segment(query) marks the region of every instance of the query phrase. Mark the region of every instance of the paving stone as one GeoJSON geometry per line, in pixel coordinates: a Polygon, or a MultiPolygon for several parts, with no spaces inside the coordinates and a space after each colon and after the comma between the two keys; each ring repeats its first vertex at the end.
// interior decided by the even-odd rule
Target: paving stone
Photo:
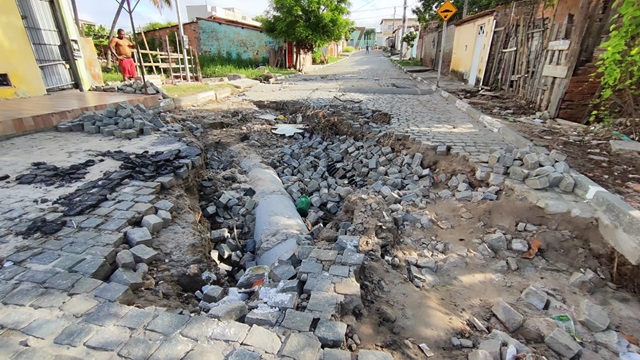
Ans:
{"type": "Polygon", "coordinates": [[[230,354],[231,355],[226,358],[229,360],[259,360],[262,358],[259,354],[249,350],[242,348],[238,348],[230,354]]]}
{"type": "Polygon", "coordinates": [[[80,324],[72,324],[63,329],[61,333],[54,339],[53,343],[60,345],[66,345],[76,347],[80,346],[83,343],[90,337],[91,337],[96,330],[94,326],[87,324],[82,323],[80,324]]]}
{"type": "Polygon", "coordinates": [[[172,217],[171,215],[168,211],[162,210],[158,210],[156,215],[161,219],[163,220],[163,227],[165,228],[171,225],[172,217]]]}
{"type": "Polygon", "coordinates": [[[55,267],[62,270],[67,271],[71,270],[74,267],[84,260],[85,258],[79,255],[71,254],[67,254],[62,256],[52,265],[55,267]]]}
{"type": "Polygon", "coordinates": [[[103,351],[112,351],[116,350],[119,346],[129,339],[130,334],[128,330],[122,328],[112,327],[108,327],[106,328],[102,328],[98,331],[90,338],[85,342],[85,346],[90,349],[98,350],[103,351]]]}
{"type": "Polygon", "coordinates": [[[140,228],[136,228],[126,231],[126,240],[130,247],[134,247],[137,245],[150,245],[152,241],[152,236],[149,229],[144,227],[140,228]]]}
{"type": "Polygon", "coordinates": [[[307,307],[307,311],[314,311],[322,313],[331,315],[336,313],[340,295],[318,292],[313,292],[310,297],[307,307]]]}
{"type": "Polygon", "coordinates": [[[94,239],[97,243],[99,243],[103,245],[107,245],[111,247],[115,248],[123,244],[124,242],[124,234],[120,233],[114,234],[110,234],[104,233],[94,239]]]}
{"type": "Polygon", "coordinates": [[[10,261],[16,263],[16,264],[28,259],[34,257],[42,252],[44,250],[36,248],[38,249],[33,249],[17,252],[12,254],[5,259],[6,261],[10,261]]]}
{"type": "Polygon", "coordinates": [[[339,253],[335,250],[324,250],[315,248],[312,252],[311,251],[310,257],[316,258],[321,261],[335,261],[338,254],[339,253]]]}
{"type": "Polygon", "coordinates": [[[97,227],[105,221],[105,219],[104,218],[96,217],[91,217],[79,224],[80,229],[81,228],[85,228],[92,229],[97,227]]]}
{"type": "Polygon", "coordinates": [[[248,309],[246,303],[243,301],[235,301],[227,303],[218,305],[218,306],[211,308],[208,314],[212,318],[220,320],[239,320],[248,313],[248,309]]]}
{"type": "Polygon", "coordinates": [[[208,303],[215,303],[221,300],[224,296],[225,292],[224,288],[214,285],[210,285],[204,293],[203,296],[203,300],[208,303]]]}
{"type": "Polygon", "coordinates": [[[114,209],[121,210],[129,210],[133,205],[134,207],[134,202],[130,201],[118,201],[113,207],[114,209]]]}
{"type": "Polygon", "coordinates": [[[152,331],[162,334],[166,336],[169,336],[180,330],[187,322],[189,320],[189,316],[165,312],[161,312],[160,314],[147,325],[146,329],[152,331]]]}
{"type": "Polygon", "coordinates": [[[151,215],[156,213],[156,209],[155,208],[152,204],[146,203],[135,203],[130,210],[131,211],[145,215],[151,215]]]}
{"type": "Polygon", "coordinates": [[[4,281],[0,281],[0,299],[3,298],[13,290],[16,286],[16,284],[4,281]]]}
{"type": "Polygon", "coordinates": [[[157,348],[161,345],[163,341],[157,340],[151,340],[143,338],[137,337],[131,337],[125,344],[118,352],[119,356],[129,359],[148,359],[157,348]]]}
{"type": "Polygon", "coordinates": [[[244,322],[249,325],[254,325],[267,326],[274,327],[276,324],[282,313],[277,308],[273,308],[265,305],[259,306],[258,308],[251,311],[246,315],[244,322]]]}
{"type": "Polygon", "coordinates": [[[334,289],[334,285],[330,276],[324,276],[324,274],[319,275],[309,274],[308,278],[303,288],[303,292],[306,294],[311,294],[311,292],[332,292],[334,289]]]}
{"type": "Polygon", "coordinates": [[[136,269],[136,266],[134,258],[132,253],[128,250],[121,250],[116,256],[116,263],[120,268],[124,268],[134,270],[136,269]]]}
{"type": "Polygon", "coordinates": [[[332,265],[329,270],[329,274],[331,275],[343,277],[349,277],[349,268],[348,266],[338,265],[332,265]]]}
{"type": "Polygon", "coordinates": [[[270,271],[269,276],[274,282],[279,282],[284,280],[288,280],[294,277],[296,274],[295,268],[291,264],[285,263],[279,263],[273,266],[272,266],[270,271]]]}
{"type": "Polygon", "coordinates": [[[149,264],[155,260],[159,258],[159,253],[149,247],[145,245],[138,245],[130,249],[130,250],[133,255],[136,262],[142,262],[146,264],[149,264]]]}
{"type": "Polygon", "coordinates": [[[111,274],[112,269],[107,261],[103,258],[92,257],[88,257],[80,263],[74,267],[73,267],[72,271],[100,280],[104,280],[108,278],[111,274]]]}
{"type": "Polygon", "coordinates": [[[45,292],[34,301],[32,302],[30,306],[36,308],[57,308],[69,300],[69,296],[64,292],[59,291],[50,289],[45,292]]]}
{"type": "Polygon", "coordinates": [[[245,324],[233,321],[222,321],[214,323],[209,337],[214,340],[227,341],[242,342],[244,339],[250,327],[245,324]]]}
{"type": "Polygon", "coordinates": [[[117,232],[121,230],[128,225],[128,223],[127,219],[115,219],[115,218],[109,220],[103,224],[99,227],[100,230],[117,232]]]}
{"type": "Polygon", "coordinates": [[[95,290],[95,296],[109,301],[116,302],[116,301],[126,305],[132,305],[135,301],[135,296],[129,287],[116,283],[104,283],[95,290]]]}
{"type": "Polygon", "coordinates": [[[37,313],[33,310],[29,308],[5,307],[0,308],[0,326],[8,329],[19,330],[25,327],[36,319],[37,313]]]}
{"type": "Polygon", "coordinates": [[[335,321],[327,320],[320,320],[318,324],[314,333],[318,339],[324,346],[333,347],[340,347],[344,341],[347,328],[347,325],[344,323],[335,321]]]}
{"type": "Polygon", "coordinates": [[[248,334],[242,343],[272,354],[276,354],[281,347],[281,343],[280,339],[277,334],[271,331],[256,325],[253,325],[250,330],[248,334]]]}
{"type": "Polygon", "coordinates": [[[155,215],[146,215],[142,220],[141,225],[147,229],[151,234],[154,234],[163,229],[164,223],[162,219],[155,215]]]}
{"type": "Polygon", "coordinates": [[[507,242],[506,237],[502,234],[498,233],[496,234],[489,234],[483,237],[483,240],[492,251],[498,253],[498,252],[507,250],[507,242]]]}
{"type": "Polygon", "coordinates": [[[0,280],[10,280],[14,278],[18,275],[26,271],[27,270],[26,268],[14,265],[15,266],[5,267],[0,269],[0,280]]]}
{"type": "Polygon", "coordinates": [[[490,353],[485,350],[481,350],[479,349],[471,352],[468,356],[468,360],[494,360],[494,359],[490,353]]]}
{"type": "Polygon", "coordinates": [[[351,360],[351,353],[348,351],[337,349],[330,349],[326,348],[323,352],[323,356],[322,359],[325,360],[351,360]]]}
{"type": "Polygon", "coordinates": [[[162,188],[167,189],[171,188],[177,184],[177,180],[172,176],[164,176],[156,178],[158,179],[155,180],[160,183],[162,187],[162,188]]]}
{"type": "Polygon", "coordinates": [[[501,299],[492,307],[492,311],[496,316],[505,326],[510,332],[514,332],[522,325],[524,321],[524,317],[515,310],[505,302],[501,299]]]}
{"type": "Polygon", "coordinates": [[[322,264],[315,261],[310,258],[308,258],[303,260],[302,261],[301,265],[297,272],[300,274],[306,274],[304,273],[313,274],[318,274],[322,272],[322,268],[323,268],[322,264]]]}
{"type": "Polygon", "coordinates": [[[293,279],[291,280],[281,281],[278,285],[278,290],[285,293],[290,292],[300,293],[302,289],[303,285],[301,281],[297,279],[293,279]]]}
{"type": "Polygon", "coordinates": [[[349,278],[341,281],[335,284],[335,289],[336,293],[343,295],[349,295],[360,296],[361,292],[360,286],[358,282],[353,278],[349,278]]]}
{"type": "Polygon", "coordinates": [[[562,329],[557,328],[548,335],[545,339],[545,344],[552,350],[557,353],[566,358],[572,358],[581,351],[582,347],[568,334],[562,329]]]}
{"type": "Polygon", "coordinates": [[[211,343],[206,345],[195,344],[194,348],[181,360],[199,360],[203,359],[212,360],[225,360],[222,350],[226,348],[226,344],[222,343],[221,349],[212,349],[211,343]]]}
{"type": "Polygon", "coordinates": [[[610,320],[609,316],[604,308],[584,298],[580,304],[580,306],[577,312],[576,319],[592,331],[597,332],[603,331],[608,327],[610,320]]]}
{"type": "Polygon", "coordinates": [[[165,200],[163,200],[156,202],[154,205],[157,209],[171,212],[175,209],[175,205],[169,201],[165,200]]]}
{"type": "Polygon", "coordinates": [[[191,341],[178,338],[170,338],[163,342],[162,343],[149,359],[150,360],[182,359],[188,352],[192,350],[195,344],[191,341]]]}
{"type": "Polygon", "coordinates": [[[52,251],[46,251],[29,259],[29,263],[32,264],[47,265],[53,262],[59,258],[61,256],[57,253],[52,251]]]}
{"type": "Polygon", "coordinates": [[[547,175],[540,175],[542,176],[529,177],[525,180],[525,184],[530,187],[534,189],[544,189],[549,187],[550,185],[549,179],[547,175]]]}
{"type": "Polygon", "coordinates": [[[76,282],[82,278],[82,274],[64,272],[63,273],[59,273],[50,278],[44,283],[44,287],[67,291],[71,289],[76,282]]]}
{"type": "Polygon", "coordinates": [[[364,260],[364,254],[353,251],[346,250],[343,254],[342,257],[341,264],[351,266],[361,266],[364,260]]]}
{"type": "Polygon", "coordinates": [[[297,360],[316,359],[321,348],[321,344],[315,337],[302,333],[292,333],[287,336],[281,355],[283,356],[287,356],[297,360]]]}
{"type": "Polygon", "coordinates": [[[117,303],[105,302],[97,307],[97,308],[85,317],[84,321],[92,324],[102,326],[111,326],[117,323],[124,315],[127,311],[127,307],[117,303]]]}
{"type": "Polygon", "coordinates": [[[11,357],[11,360],[31,360],[35,359],[42,360],[49,360],[54,359],[54,355],[45,349],[37,347],[29,347],[22,350],[11,357]]]}
{"type": "Polygon", "coordinates": [[[501,340],[493,339],[488,339],[490,340],[485,340],[479,343],[478,350],[482,351],[486,351],[492,357],[490,358],[496,359],[494,358],[500,359],[501,357],[501,348],[502,342],[501,340]]]}
{"type": "Polygon", "coordinates": [[[2,303],[6,305],[13,305],[26,306],[30,304],[46,291],[46,290],[41,287],[37,285],[30,285],[26,284],[20,286],[14,290],[2,299],[2,303]]]}
{"type": "Polygon", "coordinates": [[[27,282],[41,284],[45,283],[48,280],[56,273],[51,271],[50,271],[28,270],[15,277],[15,280],[22,282],[27,282]]]}
{"type": "Polygon", "coordinates": [[[90,257],[100,258],[104,258],[107,262],[111,264],[115,261],[116,255],[115,248],[111,247],[103,246],[93,246],[86,250],[83,256],[90,257]]]}
{"type": "Polygon", "coordinates": [[[84,276],[78,280],[73,287],[69,292],[70,295],[81,294],[89,293],[94,290],[99,286],[104,283],[100,280],[99,280],[84,276]]]}
{"type": "Polygon", "coordinates": [[[309,331],[315,316],[311,315],[313,314],[298,311],[291,309],[287,309],[285,315],[284,319],[281,324],[282,327],[289,329],[298,331],[303,332],[309,331]]]}
{"type": "Polygon", "coordinates": [[[78,317],[82,316],[96,307],[100,303],[88,295],[83,294],[73,296],[64,304],[60,308],[60,310],[78,317]]]}
{"type": "Polygon", "coordinates": [[[544,342],[545,337],[549,335],[553,330],[557,328],[555,321],[549,318],[528,318],[524,323],[522,327],[519,331],[526,340],[530,342],[540,343],[544,342]]]}
{"type": "Polygon", "coordinates": [[[127,286],[134,291],[142,287],[144,283],[140,275],[134,271],[130,269],[124,268],[119,268],[113,273],[109,279],[109,281],[121,284],[127,286]]]}
{"type": "Polygon", "coordinates": [[[525,301],[533,306],[539,310],[544,310],[548,302],[548,297],[546,293],[532,286],[530,286],[524,290],[520,297],[525,301]]]}
{"type": "Polygon", "coordinates": [[[129,307],[128,312],[117,321],[115,325],[125,327],[132,329],[137,329],[141,328],[149,322],[153,318],[154,314],[153,312],[136,308],[134,307],[129,307]]]}

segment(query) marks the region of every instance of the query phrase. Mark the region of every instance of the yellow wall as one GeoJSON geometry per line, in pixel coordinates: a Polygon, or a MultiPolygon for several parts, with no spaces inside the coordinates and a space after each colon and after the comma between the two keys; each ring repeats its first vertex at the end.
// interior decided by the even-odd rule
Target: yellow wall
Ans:
{"type": "MultiPolygon", "coordinates": [[[[74,21],[72,6],[70,0],[56,0],[59,7],[63,25],[70,40],[80,46],[81,51],[86,49],[82,48],[79,31],[74,21]]],[[[73,53],[69,55],[74,60],[79,73],[79,79],[75,78],[76,82],[79,86],[80,90],[87,91],[92,85],[92,77],[90,71],[87,67],[83,58],[74,59],[73,53]]]]}
{"type": "Polygon", "coordinates": [[[467,77],[471,69],[477,36],[478,27],[483,24],[485,25],[485,32],[482,44],[482,50],[480,56],[480,61],[477,74],[477,79],[481,79],[486,67],[486,58],[489,50],[494,23],[494,16],[490,15],[465,23],[456,26],[451,64],[450,70],[462,73],[467,77]]]}
{"type": "Polygon", "coordinates": [[[8,73],[13,87],[0,87],[0,98],[13,98],[20,97],[37,96],[46,94],[44,82],[41,76],[41,72],[35,60],[34,54],[21,18],[16,1],[12,0],[7,1],[1,0],[0,5],[0,73],[8,73]]]}

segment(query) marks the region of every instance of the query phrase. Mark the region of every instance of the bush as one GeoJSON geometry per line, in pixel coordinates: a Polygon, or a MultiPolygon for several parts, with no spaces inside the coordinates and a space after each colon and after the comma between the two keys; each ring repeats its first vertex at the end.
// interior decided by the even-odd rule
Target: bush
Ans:
{"type": "Polygon", "coordinates": [[[313,64],[320,64],[322,63],[323,55],[320,51],[314,51],[312,55],[312,60],[313,64]]]}
{"type": "MultiPolygon", "coordinates": [[[[249,78],[256,78],[264,73],[265,69],[259,67],[268,65],[268,59],[262,59],[260,63],[250,59],[243,59],[238,56],[233,57],[228,53],[223,54],[218,53],[216,54],[201,54],[199,57],[201,70],[203,77],[223,77],[233,73],[243,74],[249,78]]],[[[266,67],[272,73],[288,74],[294,72],[289,70],[266,67]]]]}
{"type": "Polygon", "coordinates": [[[347,46],[343,48],[343,52],[346,53],[350,53],[354,51],[355,50],[354,47],[348,46],[347,46]]]}

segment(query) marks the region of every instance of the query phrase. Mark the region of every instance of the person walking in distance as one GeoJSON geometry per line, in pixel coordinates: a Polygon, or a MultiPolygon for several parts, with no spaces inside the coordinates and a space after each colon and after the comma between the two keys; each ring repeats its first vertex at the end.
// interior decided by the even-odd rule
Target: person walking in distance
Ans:
{"type": "Polygon", "coordinates": [[[366,45],[366,54],[369,54],[369,45],[366,45]]]}
{"type": "Polygon", "coordinates": [[[112,38],[109,44],[109,48],[112,54],[118,59],[119,65],[124,81],[128,81],[133,79],[137,76],[135,64],[132,57],[132,53],[131,49],[136,48],[135,44],[125,37],[125,33],[123,29],[117,29],[117,37],[112,38]]]}

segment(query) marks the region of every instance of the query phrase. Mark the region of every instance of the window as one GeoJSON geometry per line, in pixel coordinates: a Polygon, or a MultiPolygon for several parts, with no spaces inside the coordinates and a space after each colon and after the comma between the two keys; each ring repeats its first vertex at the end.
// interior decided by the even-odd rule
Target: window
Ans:
{"type": "Polygon", "coordinates": [[[0,87],[10,87],[12,86],[8,75],[7,73],[1,73],[0,76],[0,87]]]}
{"type": "Polygon", "coordinates": [[[393,29],[393,25],[388,25],[387,28],[387,30],[392,31],[393,29]]]}

